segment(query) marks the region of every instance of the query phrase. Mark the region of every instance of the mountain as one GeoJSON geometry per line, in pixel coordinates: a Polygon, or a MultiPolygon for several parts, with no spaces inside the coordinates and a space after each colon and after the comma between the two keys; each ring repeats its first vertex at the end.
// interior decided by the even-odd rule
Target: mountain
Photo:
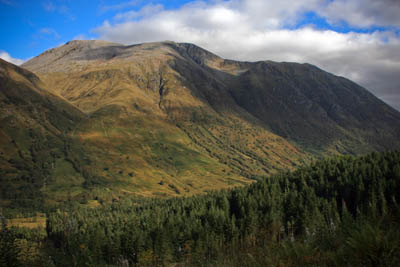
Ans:
{"type": "MultiPolygon", "coordinates": [[[[60,119],[53,122],[48,119],[38,123],[58,123],[67,129],[59,129],[58,138],[64,142],[63,152],[65,163],[56,162],[49,177],[58,177],[51,188],[41,186],[41,192],[49,199],[60,201],[71,199],[85,203],[89,200],[118,200],[122,194],[153,196],[188,195],[251,183],[252,179],[282,170],[294,169],[300,164],[327,154],[354,154],[400,147],[400,114],[358,85],[344,78],[335,76],[308,64],[265,62],[241,62],[224,59],[193,44],[168,42],[139,44],[129,46],[97,40],[83,41],[77,40],[47,51],[23,64],[21,68],[11,66],[27,79],[32,76],[37,84],[29,87],[32,92],[40,91],[58,101],[54,115],[71,117],[68,123],[60,119]]],[[[3,91],[13,91],[16,84],[13,76],[4,75],[10,81],[3,91]]],[[[23,98],[34,107],[34,100],[31,96],[23,98]]],[[[21,123],[20,128],[30,129],[21,123]]]]}
{"type": "Polygon", "coordinates": [[[269,61],[251,62],[241,62],[223,59],[193,44],[182,44],[170,42],[141,44],[129,46],[101,41],[71,41],[64,46],[48,51],[24,64],[23,66],[37,73],[53,88],[54,92],[63,96],[86,112],[91,112],[111,103],[127,101],[126,107],[133,103],[137,106],[179,121],[186,120],[193,114],[206,116],[211,113],[221,113],[237,114],[246,121],[250,121],[272,132],[289,140],[303,149],[316,153],[324,152],[357,153],[391,148],[399,144],[398,138],[400,131],[400,116],[398,112],[378,99],[362,87],[342,77],[335,76],[308,64],[278,63],[269,61]]]}
{"type": "MultiPolygon", "coordinates": [[[[76,81],[72,78],[64,83],[75,82],[80,86],[71,94],[86,90],[93,83],[95,89],[73,100],[69,95],[56,90],[62,87],[56,86],[39,71],[39,77],[27,70],[2,61],[1,90],[2,125],[1,168],[2,190],[0,198],[2,206],[30,207],[50,206],[72,200],[96,205],[99,201],[117,199],[124,194],[134,194],[147,196],[189,195],[206,191],[248,184],[252,175],[264,175],[282,168],[292,168],[303,154],[281,138],[234,116],[224,118],[208,107],[209,116],[217,126],[216,133],[231,131],[232,126],[242,130],[251,130],[258,139],[266,143],[252,151],[240,144],[233,144],[235,136],[221,136],[219,141],[206,127],[194,121],[202,118],[194,114],[179,123],[169,118],[162,109],[163,102],[159,100],[160,94],[149,86],[156,86],[153,75],[164,75],[168,69],[155,73],[155,69],[146,70],[144,64],[137,67],[140,72],[134,79],[148,78],[146,88],[141,88],[124,80],[126,74],[111,68],[94,68],[82,73],[71,72],[67,75],[79,75],[81,80],[76,81]],[[277,148],[268,163],[264,158],[269,145],[277,148]],[[196,137],[186,124],[198,127],[196,137]],[[104,88],[103,98],[97,94],[104,88]],[[196,138],[202,138],[199,143],[196,138]]],[[[60,72],[53,75],[57,78],[65,73],[60,72]]]]}
{"type": "Polygon", "coordinates": [[[321,151],[335,150],[341,153],[364,153],[370,150],[379,150],[390,149],[399,145],[400,129],[399,125],[400,117],[398,112],[355,83],[342,77],[338,77],[323,71],[314,66],[307,64],[264,62],[260,62],[253,64],[248,64],[248,71],[239,77],[234,77],[231,82],[232,94],[238,104],[270,127],[274,133],[293,141],[306,150],[313,151],[321,151]]]}
{"type": "MultiPolygon", "coordinates": [[[[66,174],[59,175],[54,165],[61,166],[67,170],[70,164],[65,146],[68,142],[67,135],[85,115],[81,111],[57,96],[43,89],[44,84],[36,75],[31,72],[6,62],[0,59],[0,180],[1,185],[0,196],[1,205],[32,205],[31,199],[35,199],[35,203],[41,203],[43,199],[42,191],[48,186],[60,183],[67,183],[74,180],[74,176],[62,177],[66,174]]],[[[83,183],[78,178],[77,183],[83,183]]]]}

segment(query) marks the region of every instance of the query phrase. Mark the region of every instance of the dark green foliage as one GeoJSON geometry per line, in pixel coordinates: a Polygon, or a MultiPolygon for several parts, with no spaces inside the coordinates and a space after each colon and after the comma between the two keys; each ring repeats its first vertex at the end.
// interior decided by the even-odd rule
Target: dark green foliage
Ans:
{"type": "Polygon", "coordinates": [[[16,244],[16,234],[12,231],[8,229],[2,229],[0,232],[0,266],[3,267],[7,267],[20,266],[20,261],[19,263],[18,257],[20,252],[16,244]]]}
{"type": "Polygon", "coordinates": [[[397,172],[400,159],[400,152],[389,152],[380,154],[374,153],[360,158],[342,157],[320,161],[308,167],[303,167],[292,173],[280,174],[245,187],[227,191],[214,192],[207,195],[164,200],[150,199],[145,200],[135,199],[118,202],[95,209],[78,209],[59,211],[49,214],[47,225],[48,239],[52,241],[55,248],[52,255],[56,265],[103,265],[127,262],[133,265],[150,266],[177,263],[182,265],[271,266],[395,266],[400,264],[400,237],[398,200],[400,196],[400,178],[397,172]]]}

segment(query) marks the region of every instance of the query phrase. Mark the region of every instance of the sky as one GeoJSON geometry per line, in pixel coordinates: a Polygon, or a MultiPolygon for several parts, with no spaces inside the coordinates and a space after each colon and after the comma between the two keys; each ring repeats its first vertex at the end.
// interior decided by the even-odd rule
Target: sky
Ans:
{"type": "Polygon", "coordinates": [[[311,63],[327,71],[350,79],[358,83],[392,106],[400,110],[400,0],[262,0],[211,0],[207,1],[175,0],[125,0],[0,0],[0,58],[18,65],[48,49],[56,47],[74,39],[99,39],[128,44],[169,40],[169,41],[194,43],[222,57],[236,60],[253,61],[267,60],[311,63]]]}

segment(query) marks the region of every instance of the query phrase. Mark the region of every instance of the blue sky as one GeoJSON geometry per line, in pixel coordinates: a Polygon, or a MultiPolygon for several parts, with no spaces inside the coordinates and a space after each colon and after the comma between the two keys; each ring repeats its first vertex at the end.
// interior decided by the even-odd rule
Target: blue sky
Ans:
{"type": "MultiPolygon", "coordinates": [[[[138,11],[149,4],[156,5],[162,5],[163,9],[168,10],[178,9],[186,4],[195,1],[185,0],[154,1],[134,0],[127,1],[107,0],[53,0],[49,1],[31,0],[0,0],[1,27],[0,32],[0,50],[6,51],[13,57],[22,59],[26,59],[37,55],[48,49],[59,45],[73,39],[81,37],[86,38],[98,38],[100,34],[96,34],[93,30],[102,25],[104,21],[114,21],[116,15],[128,11],[138,11]]],[[[301,19],[295,24],[284,25],[282,28],[293,29],[297,29],[310,24],[319,29],[325,29],[343,33],[352,32],[373,32],[377,30],[382,31],[391,27],[375,25],[368,27],[354,27],[343,21],[336,23],[328,23],[327,19],[312,11],[303,12],[301,19]]],[[[208,3],[214,3],[217,1],[208,1],[208,3]]]]}
{"type": "Polygon", "coordinates": [[[1,25],[0,30],[0,57],[11,62],[18,64],[43,52],[48,49],[59,46],[72,39],[100,39],[127,44],[166,40],[195,43],[225,58],[254,61],[264,60],[307,62],[316,65],[328,71],[354,80],[394,107],[400,109],[400,1],[396,0],[284,0],[277,1],[267,0],[216,0],[202,1],[180,0],[78,0],[0,0],[1,25]]]}
{"type": "MultiPolygon", "coordinates": [[[[103,23],[104,20],[111,19],[118,13],[124,10],[138,10],[149,2],[137,0],[133,1],[75,0],[55,0],[51,1],[29,0],[0,0],[1,27],[0,30],[0,50],[7,51],[12,57],[26,59],[37,55],[48,49],[83,35],[88,38],[97,38],[91,31],[103,23]]],[[[172,9],[184,4],[189,1],[179,0],[168,1],[153,1],[153,3],[162,4],[165,8],[172,9]]]]}

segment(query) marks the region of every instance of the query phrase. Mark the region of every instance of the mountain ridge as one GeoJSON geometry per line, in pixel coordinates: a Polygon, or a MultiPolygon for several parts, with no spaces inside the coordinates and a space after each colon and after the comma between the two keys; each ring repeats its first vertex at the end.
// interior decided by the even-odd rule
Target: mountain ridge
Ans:
{"type": "MultiPolygon", "coordinates": [[[[101,51],[93,52],[99,56],[86,61],[86,69],[90,69],[91,61],[98,63],[98,66],[111,65],[104,67],[108,76],[113,72],[122,79],[148,75],[146,84],[140,84],[140,81],[130,81],[131,85],[135,85],[141,88],[151,88],[155,94],[151,96],[160,109],[165,108],[158,114],[175,113],[171,110],[184,109],[183,105],[196,106],[210,105],[217,113],[226,107],[229,112],[236,111],[245,117],[261,121],[263,126],[275,133],[296,143],[306,150],[310,147],[317,147],[313,151],[339,150],[340,153],[355,153],[358,147],[367,147],[359,152],[365,153],[373,149],[388,148],[397,143],[395,139],[400,135],[399,116],[398,112],[374,96],[365,89],[345,78],[336,76],[326,72],[313,65],[285,62],[280,63],[271,61],[243,62],[224,59],[198,46],[189,43],[161,42],[130,45],[125,46],[118,44],[107,45],[107,43],[98,41],[102,46],[101,51]],[[171,75],[168,80],[174,80],[174,84],[185,88],[173,89],[181,93],[194,95],[189,103],[178,103],[179,98],[176,94],[172,100],[166,95],[174,93],[171,85],[163,84],[161,72],[171,75]],[[378,126],[383,132],[378,139],[372,137],[379,133],[378,126]],[[349,144],[338,144],[340,138],[349,144]],[[131,69],[139,66],[140,71],[131,69]],[[355,109],[361,105],[363,110],[355,109]],[[123,68],[127,73],[120,73],[123,68]],[[380,141],[387,138],[388,142],[380,141]],[[119,50],[113,50],[117,46],[119,50]]],[[[35,58],[22,65],[33,70],[32,64],[39,60],[35,58]]],[[[69,69],[69,65],[77,65],[84,56],[77,60],[73,60],[63,68],[69,69]]],[[[88,46],[97,41],[73,41],[88,46]]],[[[144,98],[148,98],[149,92],[145,92],[144,98]]],[[[73,102],[82,96],[74,96],[73,102]]],[[[44,65],[52,66],[53,62],[44,65]]],[[[167,114],[171,117],[178,114],[167,114]]]]}
{"type": "MultiPolygon", "coordinates": [[[[35,191],[46,205],[57,205],[69,198],[82,203],[117,200],[125,194],[160,197],[199,194],[207,191],[240,186],[281,171],[291,170],[318,157],[329,155],[366,153],[370,151],[391,149],[400,146],[400,113],[379,100],[365,89],[344,78],[335,76],[309,64],[279,63],[270,61],[244,62],[224,59],[194,44],[168,42],[127,45],[91,40],[87,41],[73,41],[45,52],[18,67],[10,64],[17,76],[0,71],[8,82],[2,85],[3,92],[10,92],[19,87],[18,79],[26,83],[25,106],[3,99],[0,106],[9,108],[13,117],[21,108],[28,118],[35,105],[44,106],[40,114],[51,114],[59,119],[51,120],[45,115],[41,116],[45,127],[24,142],[22,137],[14,141],[20,149],[3,151],[3,158],[14,167],[14,181],[25,186],[26,174],[24,164],[34,167],[36,163],[24,163],[25,156],[36,159],[35,148],[47,155],[39,170],[35,191]],[[45,96],[35,97],[31,91],[39,90],[45,96]],[[49,101],[58,107],[48,108],[43,104],[49,101]]],[[[25,131],[21,136],[29,136],[31,127],[22,120],[19,127],[25,131]]],[[[3,124],[3,132],[14,133],[12,124],[3,124]]],[[[5,191],[1,198],[8,203],[10,196],[5,191]]]]}

